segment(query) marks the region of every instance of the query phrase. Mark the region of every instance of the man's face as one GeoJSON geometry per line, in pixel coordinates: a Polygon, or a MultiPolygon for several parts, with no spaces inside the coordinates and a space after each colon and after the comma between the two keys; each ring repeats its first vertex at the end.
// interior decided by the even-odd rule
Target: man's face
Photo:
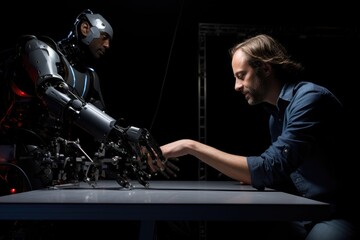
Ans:
{"type": "Polygon", "coordinates": [[[100,33],[100,37],[99,38],[95,38],[91,41],[89,45],[89,49],[94,58],[97,59],[101,58],[102,56],[106,54],[106,53],[110,47],[110,37],[105,33],[100,33]]]}
{"type": "Polygon", "coordinates": [[[265,77],[261,66],[254,68],[250,66],[248,60],[248,56],[240,49],[234,53],[232,60],[232,66],[233,72],[235,79],[235,90],[240,92],[244,95],[247,102],[251,105],[260,104],[258,103],[264,102],[269,88],[268,82],[265,77]]]}

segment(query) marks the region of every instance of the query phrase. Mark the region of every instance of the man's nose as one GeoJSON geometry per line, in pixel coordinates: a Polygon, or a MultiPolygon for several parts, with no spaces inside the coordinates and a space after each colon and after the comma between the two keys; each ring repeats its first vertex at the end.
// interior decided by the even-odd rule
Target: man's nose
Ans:
{"type": "Polygon", "coordinates": [[[234,87],[235,91],[241,91],[241,90],[243,86],[242,82],[238,80],[235,81],[235,86],[234,87]]]}

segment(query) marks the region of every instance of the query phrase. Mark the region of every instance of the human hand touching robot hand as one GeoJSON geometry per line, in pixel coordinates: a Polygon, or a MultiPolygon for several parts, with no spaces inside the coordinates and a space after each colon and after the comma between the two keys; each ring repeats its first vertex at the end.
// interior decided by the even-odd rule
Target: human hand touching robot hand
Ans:
{"type": "Polygon", "coordinates": [[[133,172],[137,173],[137,177],[139,182],[143,185],[148,186],[147,181],[143,179],[145,175],[148,180],[153,176],[157,176],[160,174],[169,180],[172,177],[177,177],[177,173],[179,170],[175,163],[179,158],[165,158],[159,146],[148,130],[144,128],[139,128],[131,126],[126,129],[126,138],[128,142],[133,150],[135,156],[137,156],[135,161],[133,161],[133,172]]]}
{"type": "Polygon", "coordinates": [[[139,144],[138,148],[140,149],[139,156],[146,162],[147,166],[150,170],[150,175],[156,175],[160,174],[168,179],[172,177],[177,177],[177,173],[180,169],[176,166],[175,162],[177,162],[179,158],[165,158],[160,147],[147,129],[141,128],[130,127],[127,132],[127,135],[133,137],[130,137],[131,140],[136,142],[139,144]]]}
{"type": "Polygon", "coordinates": [[[172,177],[177,177],[177,172],[181,171],[180,170],[176,165],[175,163],[180,159],[176,158],[169,158],[165,159],[161,153],[160,157],[159,158],[156,154],[155,156],[151,156],[151,154],[147,153],[146,152],[147,163],[153,174],[156,175],[159,173],[166,178],[169,179],[172,177]]]}

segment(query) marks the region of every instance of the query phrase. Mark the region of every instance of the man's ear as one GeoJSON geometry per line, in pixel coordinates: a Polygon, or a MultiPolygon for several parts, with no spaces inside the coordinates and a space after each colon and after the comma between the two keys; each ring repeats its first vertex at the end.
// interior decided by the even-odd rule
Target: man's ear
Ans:
{"type": "Polygon", "coordinates": [[[82,24],[81,22],[80,28],[80,32],[81,32],[83,36],[87,36],[90,30],[90,26],[89,23],[85,22],[83,22],[82,24]]]}
{"type": "Polygon", "coordinates": [[[263,71],[265,76],[267,77],[272,74],[272,66],[268,63],[263,63],[262,66],[263,71]]]}

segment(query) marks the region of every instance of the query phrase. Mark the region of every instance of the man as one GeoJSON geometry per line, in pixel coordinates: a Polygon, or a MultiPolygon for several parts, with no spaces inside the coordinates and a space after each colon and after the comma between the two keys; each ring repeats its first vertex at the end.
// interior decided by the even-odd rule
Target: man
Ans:
{"type": "MultiPolygon", "coordinates": [[[[351,176],[349,169],[350,158],[345,157],[346,149],[342,148],[343,138],[344,117],[343,107],[337,98],[326,88],[309,82],[299,80],[299,73],[302,68],[301,64],[291,60],[283,46],[269,35],[261,34],[236,45],[231,50],[232,68],[235,79],[235,90],[242,93],[249,105],[263,104],[270,113],[269,125],[272,144],[259,156],[241,156],[227,153],[194,140],[183,139],[160,146],[165,158],[181,157],[190,154],[235,180],[251,185],[258,189],[263,189],[267,187],[330,203],[333,207],[331,218],[318,222],[297,222],[290,225],[298,231],[290,231],[291,239],[355,239],[355,228],[351,214],[352,208],[351,194],[353,190],[350,186],[353,181],[346,179],[347,174],[351,176]]],[[[285,232],[288,228],[284,227],[279,231],[275,231],[278,238],[284,233],[285,239],[289,237],[285,232]]],[[[261,230],[250,234],[261,232],[268,236],[269,232],[261,230]]],[[[241,230],[236,227],[237,234],[241,234],[241,230]]]]}

